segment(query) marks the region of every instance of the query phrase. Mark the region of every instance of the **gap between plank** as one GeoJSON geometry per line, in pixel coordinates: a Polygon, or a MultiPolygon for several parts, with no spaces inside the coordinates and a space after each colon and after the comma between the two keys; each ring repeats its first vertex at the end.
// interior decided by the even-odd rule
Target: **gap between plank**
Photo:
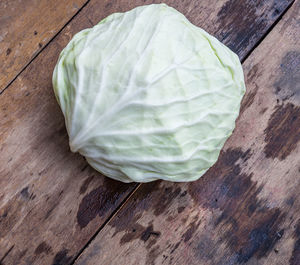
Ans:
{"type": "MultiPolygon", "coordinates": [[[[141,184],[137,184],[133,191],[128,194],[127,196],[120,204],[105,221],[98,229],[95,233],[83,247],[74,258],[70,264],[70,265],[74,265],[80,256],[84,251],[91,243],[97,236],[99,233],[110,220],[116,216],[121,209],[127,202],[131,197],[140,187],[143,183],[139,183],[141,184]]],[[[247,59],[252,53],[264,40],[267,36],[274,28],[282,18],[292,6],[295,2],[295,0],[293,0],[280,15],[269,28],[248,52],[241,60],[241,63],[244,63],[247,59]]]]}
{"type": "Polygon", "coordinates": [[[3,262],[4,260],[12,250],[13,249],[15,245],[12,245],[6,252],[3,256],[0,261],[0,265],[4,265],[3,262]]]}
{"type": "Polygon", "coordinates": [[[53,40],[57,37],[68,24],[78,15],[81,11],[90,1],[91,0],[87,0],[77,11],[63,26],[45,45],[29,60],[27,64],[24,65],[21,69],[4,88],[1,92],[0,90],[0,95],[7,89],[8,89],[11,84],[21,75],[24,71],[37,57],[53,40]]]}
{"type": "Polygon", "coordinates": [[[73,259],[69,265],[73,265],[84,251],[89,246],[99,233],[109,221],[113,219],[121,209],[127,202],[131,197],[139,188],[142,184],[143,183],[137,183],[135,186],[135,187],[116,208],[105,221],[97,230],[94,234],[88,241],[79,251],[75,257],[73,259]]]}

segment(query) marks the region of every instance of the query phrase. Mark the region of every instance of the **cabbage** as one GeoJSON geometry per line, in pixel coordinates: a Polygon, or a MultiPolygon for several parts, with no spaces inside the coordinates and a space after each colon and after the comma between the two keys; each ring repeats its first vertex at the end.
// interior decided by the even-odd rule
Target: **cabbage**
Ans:
{"type": "Polygon", "coordinates": [[[53,74],[53,85],[55,94],[65,118],[71,151],[82,154],[91,166],[108,177],[125,182],[147,182],[161,179],[180,182],[196,180],[206,172],[216,161],[225,141],[232,133],[245,89],[242,67],[236,54],[202,29],[191,24],[184,15],[164,3],[137,7],[129,12],[112,14],[93,27],[77,33],[61,53],[53,74]]]}

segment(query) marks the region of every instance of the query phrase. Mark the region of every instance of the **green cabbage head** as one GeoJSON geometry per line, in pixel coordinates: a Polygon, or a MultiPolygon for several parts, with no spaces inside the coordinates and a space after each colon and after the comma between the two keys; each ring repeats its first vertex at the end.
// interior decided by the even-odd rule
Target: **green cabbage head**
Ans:
{"type": "Polygon", "coordinates": [[[129,12],[112,14],[93,27],[77,33],[61,53],[53,74],[53,85],[56,97],[64,114],[71,151],[81,153],[91,166],[108,177],[125,182],[147,182],[161,179],[178,182],[193,181],[202,176],[216,161],[225,141],[232,133],[245,89],[242,67],[236,54],[202,29],[191,24],[184,15],[164,3],[137,7],[129,12]]]}

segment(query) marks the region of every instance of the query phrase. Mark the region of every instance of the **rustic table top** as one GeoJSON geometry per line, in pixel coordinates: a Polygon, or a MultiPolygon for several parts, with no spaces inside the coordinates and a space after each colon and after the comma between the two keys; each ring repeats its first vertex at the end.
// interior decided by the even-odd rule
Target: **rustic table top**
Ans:
{"type": "Polygon", "coordinates": [[[52,72],[60,52],[74,34],[83,29],[92,26],[111,13],[125,11],[139,5],[161,1],[123,0],[110,1],[102,0],[38,0],[17,1],[1,0],[0,5],[0,239],[0,265],[15,264],[96,264],[107,265],[155,264],[202,265],[257,264],[300,265],[300,39],[300,1],[284,0],[218,0],[164,1],[186,15],[190,21],[214,35],[238,54],[243,64],[247,89],[234,133],[226,143],[216,164],[198,181],[190,183],[173,183],[161,181],[145,184],[123,184],[104,177],[88,166],[83,157],[70,152],[63,117],[53,94],[51,82],[52,72]]]}

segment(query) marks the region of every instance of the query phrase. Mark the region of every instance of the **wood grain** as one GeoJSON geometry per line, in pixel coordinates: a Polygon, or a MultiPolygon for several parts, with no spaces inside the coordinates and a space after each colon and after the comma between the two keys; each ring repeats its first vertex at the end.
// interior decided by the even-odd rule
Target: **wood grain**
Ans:
{"type": "Polygon", "coordinates": [[[12,0],[2,0],[0,3],[0,59],[1,63],[0,68],[0,93],[13,79],[30,61],[52,38],[72,17],[88,0],[74,0],[70,1],[64,0],[28,0],[24,1],[12,0]]]}
{"type": "Polygon", "coordinates": [[[300,93],[300,49],[299,45],[300,25],[300,1],[297,1],[280,22],[243,64],[246,78],[247,92],[242,105],[242,111],[237,121],[237,125],[234,133],[227,142],[216,164],[198,181],[190,183],[181,183],[157,182],[142,185],[129,199],[92,242],[75,263],[77,265],[96,264],[98,260],[103,264],[120,264],[120,260],[125,264],[190,264],[200,265],[259,264],[300,264],[300,93]]]}
{"type": "MultiPolygon", "coordinates": [[[[70,152],[62,115],[56,102],[52,91],[51,78],[53,68],[60,52],[74,34],[84,28],[89,27],[114,11],[124,11],[134,6],[144,4],[144,1],[117,1],[113,2],[100,1],[90,1],[72,21],[45,49],[0,96],[0,152],[1,158],[0,171],[2,192],[0,198],[0,260],[4,255],[3,264],[69,264],[123,200],[134,189],[135,185],[127,185],[108,180],[87,166],[83,158],[70,152]]],[[[232,40],[252,39],[239,54],[247,54],[244,50],[250,50],[260,39],[278,17],[288,6],[291,1],[264,1],[257,7],[249,0],[246,9],[234,8],[227,11],[233,0],[213,1],[208,2],[204,1],[169,2],[175,7],[185,14],[193,22],[221,38],[221,34],[230,23],[232,38],[227,37],[227,44],[232,40]],[[250,26],[257,29],[252,37],[243,28],[247,25],[242,23],[245,19],[250,26]],[[267,15],[274,10],[275,6],[280,6],[280,12],[274,17],[267,15]],[[229,14],[224,17],[224,12],[229,14]]],[[[166,196],[159,200],[160,210],[166,214],[165,210],[178,191],[176,189],[166,196]]],[[[150,226],[142,237],[144,241],[159,235],[156,230],[152,231],[150,226]]],[[[150,190],[144,194],[140,204],[144,200],[151,204],[150,190]]],[[[125,218],[123,224],[123,229],[127,226],[125,218]]],[[[156,250],[149,250],[151,255],[156,250]]]]}
{"type": "Polygon", "coordinates": [[[1,187],[0,204],[0,260],[10,250],[1,264],[68,264],[76,253],[81,249],[127,195],[136,185],[125,185],[105,178],[90,168],[81,155],[70,153],[63,117],[56,101],[52,90],[51,77],[53,69],[59,54],[62,49],[76,32],[92,25],[85,15],[80,13],[42,53],[26,69],[5,92],[0,95],[0,155],[1,159],[0,168],[0,183],[1,187]]]}

